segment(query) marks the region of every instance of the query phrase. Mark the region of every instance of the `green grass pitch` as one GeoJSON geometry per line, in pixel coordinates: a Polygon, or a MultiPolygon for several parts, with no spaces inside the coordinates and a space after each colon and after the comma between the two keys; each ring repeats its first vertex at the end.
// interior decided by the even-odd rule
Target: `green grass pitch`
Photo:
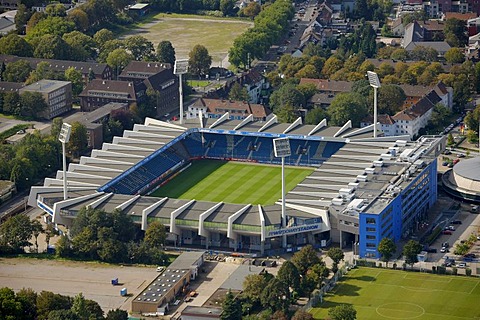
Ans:
{"type": "Polygon", "coordinates": [[[357,312],[357,319],[388,319],[445,320],[480,319],[480,279],[470,277],[439,275],[369,268],[352,269],[338,285],[331,294],[326,295],[320,307],[311,309],[315,319],[325,319],[328,315],[328,309],[339,304],[352,304],[357,312]]]}
{"type": "MultiPolygon", "coordinates": [[[[193,199],[205,201],[241,204],[252,204],[271,205],[281,198],[281,167],[238,162],[210,160],[198,160],[193,162],[191,166],[169,182],[155,191],[151,196],[176,198],[177,199],[193,199]]],[[[291,190],[313,172],[313,169],[286,167],[285,171],[286,191],[291,190]]]]}

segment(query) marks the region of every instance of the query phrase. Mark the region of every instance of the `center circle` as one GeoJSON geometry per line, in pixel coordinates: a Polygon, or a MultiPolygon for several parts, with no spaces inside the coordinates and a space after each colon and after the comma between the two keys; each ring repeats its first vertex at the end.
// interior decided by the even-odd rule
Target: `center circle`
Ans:
{"type": "Polygon", "coordinates": [[[392,319],[414,319],[420,317],[425,314],[425,309],[417,304],[405,302],[395,302],[393,303],[388,303],[378,306],[376,309],[377,314],[385,318],[392,319]]]}

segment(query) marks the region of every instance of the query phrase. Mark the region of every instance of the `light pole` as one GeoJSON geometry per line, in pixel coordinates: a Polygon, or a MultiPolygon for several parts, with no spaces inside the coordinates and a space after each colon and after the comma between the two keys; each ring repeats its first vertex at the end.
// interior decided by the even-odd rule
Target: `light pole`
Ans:
{"type": "Polygon", "coordinates": [[[367,76],[370,84],[374,89],[374,120],[373,118],[374,125],[374,129],[373,127],[374,133],[374,138],[378,137],[377,136],[377,89],[381,87],[380,81],[378,77],[377,73],[371,71],[367,71],[367,76]]]}
{"type": "Polygon", "coordinates": [[[67,194],[67,187],[66,166],[66,143],[68,143],[70,137],[71,131],[71,125],[67,123],[63,123],[62,126],[59,136],[58,140],[62,143],[63,161],[63,182],[64,200],[68,199],[67,194]]]}
{"type": "Polygon", "coordinates": [[[182,60],[177,60],[175,61],[174,70],[174,74],[178,75],[179,77],[179,95],[180,113],[179,118],[180,124],[183,124],[183,90],[182,85],[183,87],[182,76],[183,74],[187,73],[188,69],[188,60],[184,59],[182,60]]]}
{"type": "MultiPolygon", "coordinates": [[[[282,214],[281,212],[282,217],[281,222],[282,220],[282,228],[286,228],[286,221],[285,198],[285,173],[284,175],[285,157],[292,155],[291,154],[289,139],[287,138],[279,138],[277,139],[273,139],[274,153],[275,157],[281,157],[282,161],[281,181],[282,185],[282,214]]],[[[286,235],[283,235],[282,242],[282,247],[286,249],[287,243],[287,239],[286,235]]]]}

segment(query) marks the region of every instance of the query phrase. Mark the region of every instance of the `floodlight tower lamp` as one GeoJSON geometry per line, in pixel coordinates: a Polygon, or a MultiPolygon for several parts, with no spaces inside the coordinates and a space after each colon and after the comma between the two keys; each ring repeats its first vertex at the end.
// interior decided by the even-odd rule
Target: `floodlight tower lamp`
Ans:
{"type": "Polygon", "coordinates": [[[370,86],[374,88],[374,117],[373,121],[374,125],[373,130],[374,130],[373,135],[375,139],[377,136],[377,96],[378,94],[377,89],[381,87],[381,84],[379,79],[377,73],[371,71],[367,71],[367,75],[370,86]]]}
{"type": "Polygon", "coordinates": [[[179,99],[180,111],[179,118],[180,124],[183,124],[183,86],[182,75],[188,72],[188,60],[184,59],[181,60],[176,60],[174,66],[174,74],[178,75],[179,77],[179,99]]]}
{"type": "Polygon", "coordinates": [[[70,136],[71,132],[71,125],[67,123],[63,123],[61,129],[58,139],[62,143],[63,163],[63,187],[64,199],[65,201],[68,197],[67,192],[67,185],[66,164],[66,145],[69,141],[70,136]]]}

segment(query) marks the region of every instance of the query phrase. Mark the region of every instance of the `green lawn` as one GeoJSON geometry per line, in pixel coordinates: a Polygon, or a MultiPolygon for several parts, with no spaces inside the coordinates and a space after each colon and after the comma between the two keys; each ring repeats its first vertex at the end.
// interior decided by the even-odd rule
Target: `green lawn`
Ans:
{"type": "Polygon", "coordinates": [[[219,64],[227,55],[229,49],[232,45],[235,38],[253,26],[253,22],[249,21],[230,18],[219,18],[190,15],[179,15],[160,13],[148,19],[148,22],[122,34],[122,36],[128,36],[136,34],[141,35],[154,43],[155,49],[159,42],[165,40],[170,41],[175,49],[177,59],[183,59],[188,58],[188,54],[196,44],[201,44],[207,48],[215,64],[219,64]]]}
{"type": "Polygon", "coordinates": [[[204,80],[187,80],[187,84],[191,87],[195,88],[196,87],[205,87],[209,85],[210,83],[210,81],[204,80]]]}
{"type": "MultiPolygon", "coordinates": [[[[198,160],[193,162],[191,166],[165,185],[156,190],[151,196],[166,197],[181,199],[193,199],[206,201],[242,204],[259,204],[266,205],[273,204],[281,198],[281,167],[245,163],[208,160],[198,160]]],[[[314,169],[294,168],[285,168],[286,190],[291,190],[307,176],[312,173],[314,169]]]]}
{"type": "Polygon", "coordinates": [[[369,268],[362,267],[351,271],[337,286],[332,294],[326,296],[324,301],[319,308],[313,308],[311,312],[315,319],[325,319],[328,314],[328,309],[339,304],[352,304],[357,311],[357,319],[410,319],[425,320],[430,319],[441,320],[464,319],[478,319],[480,315],[480,279],[469,277],[438,275],[369,268]]]}

